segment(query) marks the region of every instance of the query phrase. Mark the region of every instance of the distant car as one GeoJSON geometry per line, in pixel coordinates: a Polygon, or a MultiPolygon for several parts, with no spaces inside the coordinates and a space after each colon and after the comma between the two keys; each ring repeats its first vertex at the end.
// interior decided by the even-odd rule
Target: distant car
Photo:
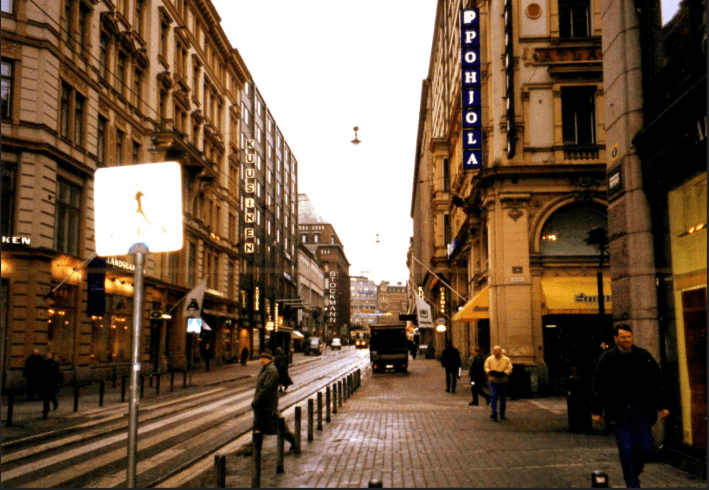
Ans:
{"type": "Polygon", "coordinates": [[[305,355],[321,355],[324,349],[324,345],[321,338],[317,337],[310,337],[306,342],[303,350],[305,355]]]}
{"type": "Polygon", "coordinates": [[[336,350],[334,349],[341,350],[342,346],[341,339],[339,338],[333,338],[331,344],[331,349],[336,350]]]}

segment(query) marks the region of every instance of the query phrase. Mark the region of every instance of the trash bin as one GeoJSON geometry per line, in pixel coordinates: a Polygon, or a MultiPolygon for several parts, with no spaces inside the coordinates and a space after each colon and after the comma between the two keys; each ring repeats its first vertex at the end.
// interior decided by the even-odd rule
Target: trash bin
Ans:
{"type": "Polygon", "coordinates": [[[566,382],[567,409],[569,424],[569,431],[576,433],[586,433],[591,432],[592,426],[592,418],[590,398],[591,398],[591,382],[589,378],[578,376],[570,376],[566,382]]]}

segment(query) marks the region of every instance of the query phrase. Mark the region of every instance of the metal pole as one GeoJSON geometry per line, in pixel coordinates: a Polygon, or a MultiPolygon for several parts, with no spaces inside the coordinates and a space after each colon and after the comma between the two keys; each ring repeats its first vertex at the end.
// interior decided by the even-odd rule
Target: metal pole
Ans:
{"type": "Polygon", "coordinates": [[[127,487],[136,488],[137,450],[138,408],[139,401],[138,387],[140,368],[142,308],[143,298],[143,272],[147,247],[143,244],[136,244],[130,250],[135,257],[133,316],[131,371],[128,426],[128,450],[127,487]]]}
{"type": "Polygon", "coordinates": [[[599,314],[602,322],[605,313],[604,309],[604,302],[603,279],[602,271],[604,259],[604,246],[602,243],[600,246],[600,257],[599,268],[597,274],[598,301],[599,314]]]}

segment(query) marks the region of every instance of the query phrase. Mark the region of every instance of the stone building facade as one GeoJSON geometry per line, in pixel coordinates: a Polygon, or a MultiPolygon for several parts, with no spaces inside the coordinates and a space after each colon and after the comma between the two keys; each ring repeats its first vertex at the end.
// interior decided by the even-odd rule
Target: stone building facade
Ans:
{"type": "Polygon", "coordinates": [[[344,247],[331,224],[325,222],[315,210],[307,195],[298,194],[298,234],[300,243],[306,247],[316,258],[325,273],[325,286],[324,337],[327,342],[336,337],[346,339],[350,338],[350,300],[351,296],[350,285],[349,264],[344,251],[344,247]]]}
{"type": "Polygon", "coordinates": [[[664,453],[670,460],[706,476],[706,393],[706,323],[707,123],[707,78],[706,0],[679,1],[679,10],[670,18],[662,19],[660,2],[655,0],[604,0],[603,5],[604,76],[606,89],[606,114],[611,273],[614,296],[613,321],[628,323],[633,327],[636,342],[651,351],[661,365],[672,416],[656,427],[664,453]]]}
{"type": "Polygon", "coordinates": [[[302,311],[300,321],[300,329],[305,337],[312,336],[322,337],[324,330],[325,286],[325,274],[315,256],[300,242],[298,248],[299,259],[298,276],[300,298],[302,303],[302,311]]]}
{"type": "Polygon", "coordinates": [[[392,285],[387,281],[382,281],[376,288],[376,302],[379,313],[379,317],[376,323],[400,323],[399,315],[408,313],[408,296],[407,287],[399,283],[392,285]]]}
{"type": "Polygon", "coordinates": [[[423,82],[412,196],[413,237],[409,259],[412,288],[435,305],[434,317],[446,320],[446,333],[436,335],[436,348],[439,352],[445,339],[450,339],[467,359],[475,345],[501,345],[515,364],[512,389],[521,394],[560,391],[563,380],[574,368],[589,374],[604,342],[610,341],[612,299],[607,259],[600,265],[600,249],[585,242],[591,228],[608,228],[605,174],[606,151],[600,1],[532,0],[486,1],[442,0],[438,3],[428,76],[423,82]],[[469,92],[462,89],[463,80],[476,77],[462,67],[461,10],[478,8],[479,69],[479,116],[482,158],[473,169],[464,168],[463,138],[468,139],[466,115],[469,92]],[[598,273],[602,284],[603,311],[599,310],[598,273]]]}
{"type": "Polygon", "coordinates": [[[237,356],[239,307],[239,214],[240,93],[250,76],[243,61],[219,27],[220,18],[209,0],[122,0],[117,2],[73,0],[28,2],[6,0],[2,1],[2,238],[3,376],[17,371],[34,348],[54,351],[60,360],[65,382],[70,382],[81,367],[88,377],[127,368],[130,358],[134,267],[130,255],[96,260],[94,252],[93,175],[97,168],[173,160],[181,163],[185,245],[181,251],[147,256],[141,363],[146,370],[182,369],[201,356],[207,343],[217,362],[228,362],[237,356]],[[195,338],[187,335],[180,300],[204,277],[208,278],[203,311],[212,331],[195,338]],[[93,273],[105,274],[105,298],[90,295],[86,279],[93,273]]]}

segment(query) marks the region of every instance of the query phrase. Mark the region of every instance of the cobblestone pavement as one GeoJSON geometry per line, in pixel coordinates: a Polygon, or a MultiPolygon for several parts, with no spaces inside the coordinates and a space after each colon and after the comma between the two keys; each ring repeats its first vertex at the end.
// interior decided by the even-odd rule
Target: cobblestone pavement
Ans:
{"type": "MultiPolygon", "coordinates": [[[[508,401],[507,420],[495,422],[490,419],[488,406],[468,406],[471,397],[467,377],[462,377],[456,394],[444,392],[444,371],[436,361],[419,359],[411,362],[408,374],[381,374],[363,377],[363,385],[315,435],[313,442],[306,441],[307,420],[303,420],[303,442],[301,454],[286,454],[284,474],[276,475],[276,437],[267,437],[264,442],[261,487],[367,487],[371,480],[379,479],[385,487],[453,487],[572,488],[591,487],[591,475],[594,470],[606,471],[611,487],[625,487],[614,439],[597,426],[591,434],[569,433],[565,398],[551,398],[508,401]]],[[[698,479],[667,464],[656,462],[647,465],[640,484],[652,488],[706,488],[706,480],[698,479]]],[[[251,458],[234,453],[227,455],[227,487],[248,488],[251,484],[251,458]]],[[[215,487],[216,475],[212,470],[189,482],[188,487],[215,487]]]]}

